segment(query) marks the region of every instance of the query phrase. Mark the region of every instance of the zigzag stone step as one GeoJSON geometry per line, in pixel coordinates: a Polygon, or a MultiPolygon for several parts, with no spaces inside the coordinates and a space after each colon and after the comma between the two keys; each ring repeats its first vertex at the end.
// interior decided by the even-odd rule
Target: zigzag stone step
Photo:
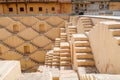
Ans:
{"type": "Polygon", "coordinates": [[[90,46],[90,43],[88,41],[75,41],[74,43],[76,47],[82,46],[80,47],[84,46],[82,47],[86,47],[90,46]]]}
{"type": "Polygon", "coordinates": [[[52,62],[60,62],[60,60],[58,59],[53,59],[52,62]]]}
{"type": "Polygon", "coordinates": [[[56,62],[52,62],[52,66],[60,66],[60,63],[56,62]]]}
{"type": "Polygon", "coordinates": [[[77,59],[93,59],[93,55],[90,53],[76,53],[77,59]]]}
{"type": "Polygon", "coordinates": [[[114,37],[117,41],[120,46],[120,36],[116,36],[118,37],[114,37]]]}
{"type": "Polygon", "coordinates": [[[112,31],[113,36],[120,36],[120,29],[110,29],[110,31],[112,31]]]}
{"type": "Polygon", "coordinates": [[[66,29],[64,28],[60,28],[60,31],[61,33],[65,33],[66,29]]]}
{"type": "Polygon", "coordinates": [[[69,32],[77,32],[77,29],[68,29],[69,32]]]}
{"type": "Polygon", "coordinates": [[[92,22],[83,22],[83,25],[92,25],[92,22]]]}
{"type": "Polygon", "coordinates": [[[60,53],[52,53],[53,56],[60,56],[60,53]]]}
{"type": "Polygon", "coordinates": [[[75,52],[78,53],[91,53],[92,51],[90,47],[75,47],[75,52]]]}
{"type": "Polygon", "coordinates": [[[66,56],[67,57],[61,57],[60,60],[63,61],[71,61],[71,58],[66,56]]]}
{"type": "Polygon", "coordinates": [[[71,62],[69,61],[61,61],[60,64],[62,66],[71,66],[71,62]]]}
{"type": "Polygon", "coordinates": [[[60,53],[64,53],[68,52],[69,54],[70,50],[71,49],[62,49],[61,48],[60,53]]]}
{"type": "MultiPolygon", "coordinates": [[[[106,22],[106,24],[110,25],[108,27],[109,29],[120,29],[120,23],[119,22],[112,21],[110,22],[110,21],[106,22]]],[[[101,23],[103,23],[101,22],[101,23]]],[[[104,23],[105,23],[105,22],[104,23]]]]}
{"type": "Polygon", "coordinates": [[[60,44],[60,48],[63,49],[69,48],[69,46],[70,46],[68,42],[61,42],[60,44]]]}
{"type": "Polygon", "coordinates": [[[72,55],[69,53],[60,53],[60,56],[63,57],[69,56],[68,57],[72,55]]]}
{"type": "Polygon", "coordinates": [[[77,60],[77,65],[80,66],[94,66],[95,64],[96,63],[92,60],[88,60],[90,59],[86,60],[88,59],[80,59],[82,60],[77,60]]]}
{"type": "Polygon", "coordinates": [[[88,39],[86,35],[82,34],[72,34],[72,38],[73,37],[75,41],[88,41],[88,39]]]}
{"type": "Polygon", "coordinates": [[[54,47],[53,50],[54,53],[59,53],[60,52],[60,48],[58,47],[54,47]]]}
{"type": "Polygon", "coordinates": [[[84,25],[84,28],[92,28],[94,26],[92,25],[84,25]]]}

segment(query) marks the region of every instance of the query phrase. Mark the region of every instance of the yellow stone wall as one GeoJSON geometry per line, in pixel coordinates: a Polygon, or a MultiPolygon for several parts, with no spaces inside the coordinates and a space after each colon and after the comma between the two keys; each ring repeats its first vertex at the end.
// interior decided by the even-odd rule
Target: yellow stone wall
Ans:
{"type": "Polygon", "coordinates": [[[46,51],[52,49],[52,47],[54,44],[54,42],[55,38],[60,37],[60,29],[61,27],[65,27],[65,22],[68,21],[69,17],[70,16],[33,16],[22,16],[16,17],[13,16],[9,17],[0,17],[0,42],[0,50],[1,56],[0,54],[0,59],[7,60],[20,60],[22,68],[23,71],[27,71],[31,70],[40,64],[44,64],[46,51]]]}
{"type": "Polygon", "coordinates": [[[7,14],[27,14],[25,13],[30,14],[47,14],[45,13],[51,14],[55,14],[59,13],[68,14],[72,13],[72,4],[70,3],[26,3],[28,4],[22,3],[18,3],[17,5],[13,3],[9,3],[11,4],[0,4],[0,14],[4,14],[2,13],[7,14]],[[9,8],[13,8],[13,12],[9,12],[9,8]],[[33,11],[30,11],[30,7],[33,7],[33,11]],[[39,7],[42,7],[42,11],[39,11],[39,7]],[[20,8],[24,8],[24,11],[20,11],[20,8]],[[52,11],[52,7],[56,8],[54,9],[56,10],[52,11]]]}

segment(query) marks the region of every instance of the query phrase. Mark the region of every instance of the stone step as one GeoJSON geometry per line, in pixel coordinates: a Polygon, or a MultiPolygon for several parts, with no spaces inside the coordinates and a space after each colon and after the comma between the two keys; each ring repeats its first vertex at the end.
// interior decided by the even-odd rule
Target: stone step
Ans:
{"type": "Polygon", "coordinates": [[[107,27],[110,29],[120,29],[120,23],[119,22],[111,21],[113,22],[108,22],[109,26],[107,27]]]}
{"type": "Polygon", "coordinates": [[[93,23],[89,22],[84,22],[81,24],[86,25],[93,25],[93,23]]]}
{"type": "Polygon", "coordinates": [[[60,60],[58,59],[53,59],[52,62],[60,62],[60,60]]]}
{"type": "Polygon", "coordinates": [[[69,57],[60,57],[60,60],[63,61],[71,61],[71,58],[69,57]]]}
{"type": "Polygon", "coordinates": [[[93,59],[93,55],[90,53],[76,53],[77,59],[93,59]]]}
{"type": "Polygon", "coordinates": [[[113,36],[120,36],[120,29],[110,29],[110,31],[112,31],[113,36]]]}
{"type": "Polygon", "coordinates": [[[61,42],[67,42],[67,38],[66,40],[61,40],[61,42]]]}
{"type": "Polygon", "coordinates": [[[52,66],[60,66],[60,63],[56,62],[52,62],[52,66]]]}
{"type": "Polygon", "coordinates": [[[78,75],[79,75],[80,80],[97,80],[97,79],[93,79],[93,78],[91,78],[92,76],[87,77],[86,75],[88,75],[88,74],[94,74],[94,72],[89,72],[89,71],[92,71],[94,68],[93,67],[78,67],[78,75]],[[91,78],[91,79],[90,78],[91,78]]]}
{"type": "Polygon", "coordinates": [[[55,45],[55,47],[60,47],[60,45],[55,45]]]}
{"type": "Polygon", "coordinates": [[[68,32],[77,32],[77,29],[69,29],[68,32]]]}
{"type": "Polygon", "coordinates": [[[76,53],[91,53],[92,51],[90,47],[76,47],[74,48],[76,53]]]}
{"type": "Polygon", "coordinates": [[[78,27],[74,26],[69,26],[66,28],[71,29],[76,29],[78,27]]]}
{"type": "Polygon", "coordinates": [[[52,60],[54,58],[50,57],[46,60],[52,60]]]}
{"type": "Polygon", "coordinates": [[[82,20],[82,23],[92,23],[92,20],[88,19],[86,20],[82,20]]]}
{"type": "Polygon", "coordinates": [[[79,80],[77,73],[73,70],[61,70],[60,72],[61,76],[60,74],[60,80],[79,80]]]}
{"type": "Polygon", "coordinates": [[[60,59],[60,56],[53,56],[52,59],[60,59]]]}
{"type": "Polygon", "coordinates": [[[61,38],[61,41],[64,40],[68,39],[66,38],[68,37],[64,38],[61,38]]]}
{"type": "Polygon", "coordinates": [[[76,47],[83,47],[81,46],[85,47],[89,47],[90,45],[91,44],[87,41],[75,41],[74,43],[76,47]]]}
{"type": "Polygon", "coordinates": [[[84,28],[92,28],[94,26],[92,25],[84,25],[84,28]]]}
{"type": "Polygon", "coordinates": [[[58,47],[54,47],[53,50],[54,54],[55,53],[59,52],[58,53],[60,52],[60,48],[58,47]]]}
{"type": "Polygon", "coordinates": [[[60,53],[60,56],[63,57],[69,56],[68,57],[72,55],[69,53],[60,53]]]}
{"type": "Polygon", "coordinates": [[[79,19],[83,21],[86,20],[92,20],[90,18],[86,17],[82,17],[79,19]]]}
{"type": "Polygon", "coordinates": [[[60,38],[64,38],[68,35],[60,35],[60,38]]]}
{"type": "Polygon", "coordinates": [[[49,63],[53,61],[51,60],[47,60],[48,61],[45,61],[49,63]]]}
{"type": "Polygon", "coordinates": [[[81,74],[80,76],[80,80],[120,80],[120,75],[110,74],[81,74]]]}
{"type": "Polygon", "coordinates": [[[76,34],[78,32],[76,31],[72,32],[68,32],[68,35],[76,34]]]}
{"type": "Polygon", "coordinates": [[[86,60],[88,59],[84,59],[80,60],[77,60],[77,65],[80,66],[94,66],[95,64],[96,63],[92,60],[88,60],[90,59],[86,60]]]}
{"type": "Polygon", "coordinates": [[[61,33],[65,33],[66,29],[64,28],[60,28],[60,31],[61,33]]]}
{"type": "Polygon", "coordinates": [[[67,42],[61,42],[60,44],[60,48],[63,49],[65,49],[70,48],[70,44],[67,42]]]}
{"type": "Polygon", "coordinates": [[[53,56],[60,56],[60,53],[52,53],[53,56]]]}
{"type": "Polygon", "coordinates": [[[60,33],[60,36],[66,36],[68,34],[66,33],[60,33]]]}
{"type": "Polygon", "coordinates": [[[60,45],[60,42],[55,42],[55,45],[60,45]]]}
{"type": "Polygon", "coordinates": [[[73,37],[75,41],[88,41],[88,37],[84,34],[72,34],[72,38],[73,37]]]}
{"type": "Polygon", "coordinates": [[[72,66],[60,66],[60,70],[62,71],[63,70],[72,70],[72,66]]]}
{"type": "Polygon", "coordinates": [[[56,38],[54,39],[60,41],[60,38],[56,38]]]}
{"type": "Polygon", "coordinates": [[[61,48],[60,53],[64,53],[68,52],[69,54],[70,50],[71,49],[62,49],[61,48]]]}
{"type": "Polygon", "coordinates": [[[62,41],[55,41],[55,44],[58,44],[62,41]]]}
{"type": "Polygon", "coordinates": [[[55,42],[55,44],[60,44],[60,42],[55,42]]]}
{"type": "Polygon", "coordinates": [[[113,37],[117,40],[119,46],[120,44],[120,37],[118,35],[117,37],[113,37]]]}
{"type": "Polygon", "coordinates": [[[47,63],[48,66],[52,66],[52,63],[47,63]]]}
{"type": "Polygon", "coordinates": [[[62,66],[71,66],[71,62],[69,61],[61,61],[60,64],[62,66]]]}

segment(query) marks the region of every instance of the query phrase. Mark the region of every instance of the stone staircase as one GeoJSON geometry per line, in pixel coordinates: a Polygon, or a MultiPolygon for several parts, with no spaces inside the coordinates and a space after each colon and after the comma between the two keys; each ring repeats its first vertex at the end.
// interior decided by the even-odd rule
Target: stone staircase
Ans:
{"type": "Polygon", "coordinates": [[[93,59],[92,50],[90,46],[90,44],[88,38],[85,34],[73,34],[72,40],[73,42],[73,48],[75,56],[74,59],[75,57],[75,61],[74,62],[76,67],[78,67],[85,66],[83,67],[91,66],[95,66],[95,63],[93,59]]]}
{"type": "Polygon", "coordinates": [[[67,43],[67,36],[65,28],[61,28],[60,31],[61,29],[60,33],[61,31],[60,36],[60,38],[56,38],[55,40],[55,44],[53,50],[52,51],[54,52],[49,51],[49,53],[48,51],[46,55],[46,59],[45,63],[46,65],[51,64],[51,61],[52,61],[52,66],[55,66],[53,67],[57,66],[58,68],[58,66],[62,69],[63,67],[63,69],[67,66],[68,67],[69,66],[70,68],[71,64],[71,59],[70,55],[71,57],[70,52],[70,46],[68,41],[67,43]],[[51,59],[50,54],[52,56],[52,60],[49,60],[48,61],[49,57],[51,59]]]}
{"type": "Polygon", "coordinates": [[[93,26],[93,24],[91,18],[83,17],[80,19],[84,27],[84,31],[87,32],[91,31],[90,30],[93,26]]]}
{"type": "Polygon", "coordinates": [[[60,50],[61,48],[60,53],[60,66],[71,66],[71,61],[70,50],[70,46],[68,42],[61,42],[60,45],[60,50]],[[64,56],[62,55],[67,55],[66,54],[70,56],[64,56]]]}
{"type": "Polygon", "coordinates": [[[45,65],[50,66],[52,66],[52,60],[53,54],[52,56],[53,50],[51,50],[47,52],[45,58],[45,65]]]}
{"type": "Polygon", "coordinates": [[[52,52],[53,56],[52,61],[52,66],[60,66],[60,48],[58,47],[54,47],[53,50],[53,54],[52,52]]]}
{"type": "Polygon", "coordinates": [[[76,26],[68,26],[67,25],[66,30],[68,41],[72,40],[71,39],[72,34],[73,34],[77,33],[77,29],[76,26]]]}

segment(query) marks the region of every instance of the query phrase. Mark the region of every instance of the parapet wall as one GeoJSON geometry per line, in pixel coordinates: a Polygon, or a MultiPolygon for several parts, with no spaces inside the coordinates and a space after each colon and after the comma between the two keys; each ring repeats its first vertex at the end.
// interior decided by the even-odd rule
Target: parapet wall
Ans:
{"type": "Polygon", "coordinates": [[[120,68],[119,62],[120,64],[119,60],[120,56],[119,52],[120,54],[120,46],[118,44],[117,40],[114,38],[113,37],[112,33],[108,28],[110,23],[109,21],[107,25],[107,21],[106,23],[100,23],[100,24],[95,26],[94,29],[91,30],[89,36],[89,38],[91,45],[94,56],[94,57],[96,64],[97,69],[101,72],[99,73],[112,73],[116,74],[120,73],[119,66],[120,68]]]}

